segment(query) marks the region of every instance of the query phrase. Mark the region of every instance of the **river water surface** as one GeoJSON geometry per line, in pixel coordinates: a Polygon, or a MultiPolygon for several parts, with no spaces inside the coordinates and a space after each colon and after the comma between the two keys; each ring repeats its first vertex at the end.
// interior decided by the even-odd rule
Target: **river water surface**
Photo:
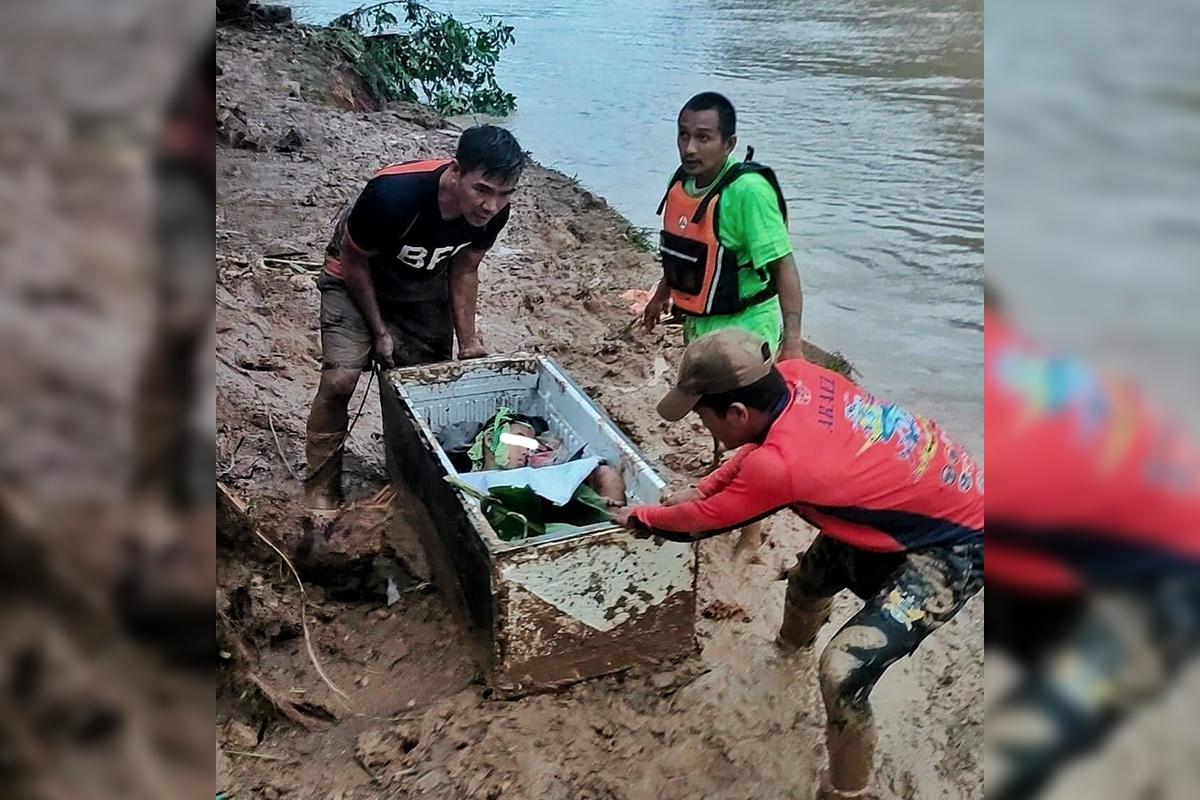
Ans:
{"type": "MultiPolygon", "coordinates": [[[[497,72],[499,83],[517,96],[518,110],[504,122],[539,162],[576,177],[640,226],[656,226],[654,211],[677,160],[674,127],[679,107],[695,92],[712,89],[732,99],[739,114],[739,154],[752,144],[757,159],[775,168],[788,199],[791,234],[805,292],[804,335],[828,349],[842,351],[859,369],[866,386],[937,420],[981,457],[983,433],[982,365],[983,195],[983,0],[557,0],[545,2],[429,0],[428,5],[469,22],[488,12],[515,26],[516,43],[503,53],[497,72]]],[[[358,4],[351,0],[309,0],[296,6],[303,21],[324,22],[358,4]]]]}

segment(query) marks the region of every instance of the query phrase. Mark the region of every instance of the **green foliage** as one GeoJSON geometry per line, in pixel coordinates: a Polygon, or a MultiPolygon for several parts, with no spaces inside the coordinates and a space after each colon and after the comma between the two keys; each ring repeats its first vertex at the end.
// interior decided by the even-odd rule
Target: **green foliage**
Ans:
{"type": "Polygon", "coordinates": [[[515,110],[515,97],[497,86],[494,70],[503,49],[514,42],[513,28],[487,15],[476,23],[463,23],[449,15],[427,8],[414,0],[391,0],[361,7],[336,18],[329,27],[335,45],[354,63],[356,71],[372,95],[384,101],[401,100],[428,104],[444,114],[479,113],[503,116],[515,110]]]}
{"type": "Polygon", "coordinates": [[[545,528],[543,501],[533,490],[527,487],[493,487],[490,491],[491,496],[482,500],[482,509],[493,529],[502,540],[511,541],[544,534],[545,528]]]}
{"type": "Polygon", "coordinates": [[[648,227],[630,226],[626,234],[630,242],[637,248],[645,252],[656,252],[658,248],[658,230],[648,227]]]}
{"type": "Polygon", "coordinates": [[[575,520],[575,524],[584,525],[608,521],[610,517],[608,504],[606,500],[585,483],[580,485],[574,494],[572,502],[565,507],[575,520]]]}
{"type": "Polygon", "coordinates": [[[834,352],[827,357],[826,362],[823,366],[827,369],[837,372],[848,378],[852,378],[855,370],[850,361],[840,352],[834,352]]]}
{"type": "Polygon", "coordinates": [[[540,497],[529,487],[493,487],[485,494],[456,476],[446,476],[445,480],[480,501],[481,510],[498,537],[505,541],[515,541],[550,534],[566,534],[577,530],[581,527],[610,521],[607,502],[586,484],[579,486],[570,502],[561,508],[540,497]]]}

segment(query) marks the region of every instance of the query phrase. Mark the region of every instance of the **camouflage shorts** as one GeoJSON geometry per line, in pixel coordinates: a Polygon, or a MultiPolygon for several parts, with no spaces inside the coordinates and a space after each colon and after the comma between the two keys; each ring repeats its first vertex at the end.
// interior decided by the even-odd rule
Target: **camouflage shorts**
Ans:
{"type": "Polygon", "coordinates": [[[821,661],[839,664],[844,667],[821,673],[828,707],[837,697],[845,712],[868,713],[868,695],[885,670],[902,657],[911,654],[928,635],[954,617],[983,584],[983,547],[982,540],[901,553],[866,552],[820,533],[788,575],[788,601],[806,607],[823,598],[829,598],[842,589],[849,589],[865,601],[863,608],[848,621],[830,643],[821,661]],[[846,651],[846,658],[832,657],[839,648],[846,651]]]}

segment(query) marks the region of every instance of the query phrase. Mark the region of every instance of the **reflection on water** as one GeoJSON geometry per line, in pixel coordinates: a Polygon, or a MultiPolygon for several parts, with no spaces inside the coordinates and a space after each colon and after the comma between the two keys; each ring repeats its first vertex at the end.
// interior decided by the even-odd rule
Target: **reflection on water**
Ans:
{"type": "MultiPolygon", "coordinates": [[[[507,123],[540,161],[580,180],[608,199],[637,225],[655,226],[654,208],[675,165],[674,120],[680,106],[694,92],[712,89],[728,94],[739,111],[739,142],[755,146],[756,158],[775,167],[788,198],[791,232],[806,291],[805,335],[852,358],[870,386],[941,420],[982,456],[983,90],[982,0],[626,0],[539,3],[432,1],[427,4],[468,20],[493,13],[516,27],[517,42],[503,57],[497,73],[502,85],[517,95],[519,110],[507,123]]],[[[311,0],[298,11],[303,18],[320,22],[353,5],[353,0],[311,0]]]]}

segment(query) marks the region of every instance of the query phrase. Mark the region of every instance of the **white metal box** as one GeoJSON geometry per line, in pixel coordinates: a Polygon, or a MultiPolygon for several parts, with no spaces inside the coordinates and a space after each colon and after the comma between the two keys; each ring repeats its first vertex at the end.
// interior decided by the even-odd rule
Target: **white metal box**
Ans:
{"type": "Polygon", "coordinates": [[[444,595],[461,605],[467,621],[482,637],[488,681],[501,696],[516,696],[679,655],[694,649],[696,545],[637,538],[608,522],[592,525],[571,533],[507,542],[496,536],[475,499],[443,479],[456,471],[435,437],[442,426],[465,421],[485,422],[502,404],[522,414],[541,415],[572,452],[584,444],[623,474],[629,503],[656,502],[664,484],[621,431],[549,357],[521,355],[393,369],[380,382],[389,471],[425,503],[436,527],[420,533],[435,579],[444,595]]]}

